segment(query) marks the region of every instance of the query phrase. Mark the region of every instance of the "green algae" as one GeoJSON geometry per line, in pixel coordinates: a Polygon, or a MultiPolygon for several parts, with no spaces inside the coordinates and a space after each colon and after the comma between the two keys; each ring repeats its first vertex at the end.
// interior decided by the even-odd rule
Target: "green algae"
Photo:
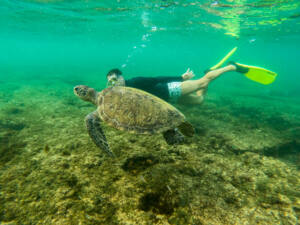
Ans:
{"type": "Polygon", "coordinates": [[[234,100],[236,106],[222,105],[218,98],[211,98],[200,108],[180,108],[195,125],[197,134],[183,145],[175,146],[167,146],[161,135],[145,136],[138,136],[117,131],[109,127],[104,127],[112,149],[116,154],[117,158],[109,158],[90,141],[84,126],[84,116],[94,109],[80,101],[72,100],[71,87],[64,83],[60,85],[64,91],[55,92],[57,87],[41,87],[18,89],[13,101],[25,105],[14,108],[8,103],[5,110],[1,111],[0,217],[1,223],[10,224],[180,224],[296,224],[300,211],[300,182],[297,161],[286,160],[285,155],[297,156],[299,147],[297,127],[299,118],[283,110],[277,117],[286,121],[282,128],[286,131],[283,135],[270,119],[270,114],[266,113],[268,102],[264,102],[264,111],[251,105],[250,100],[246,107],[241,99],[234,100]],[[40,98],[33,100],[34,93],[39,93],[40,98]]]}

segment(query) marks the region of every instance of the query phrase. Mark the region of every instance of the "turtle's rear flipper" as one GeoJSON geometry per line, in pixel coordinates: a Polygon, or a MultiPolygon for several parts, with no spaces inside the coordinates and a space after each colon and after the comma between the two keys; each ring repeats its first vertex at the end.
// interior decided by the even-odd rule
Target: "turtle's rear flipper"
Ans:
{"type": "Polygon", "coordinates": [[[194,135],[195,131],[193,127],[189,122],[185,121],[181,123],[178,127],[179,131],[186,136],[191,137],[194,135]]]}
{"type": "Polygon", "coordinates": [[[167,130],[167,131],[163,133],[163,135],[167,143],[167,144],[172,145],[179,144],[183,143],[185,139],[184,140],[184,136],[179,132],[177,128],[169,130],[167,130]]]}
{"type": "Polygon", "coordinates": [[[85,119],[87,129],[90,136],[93,141],[97,146],[103,150],[108,154],[111,156],[114,156],[113,152],[110,149],[108,144],[104,133],[101,127],[101,121],[97,114],[97,112],[96,111],[87,115],[85,119]]]}

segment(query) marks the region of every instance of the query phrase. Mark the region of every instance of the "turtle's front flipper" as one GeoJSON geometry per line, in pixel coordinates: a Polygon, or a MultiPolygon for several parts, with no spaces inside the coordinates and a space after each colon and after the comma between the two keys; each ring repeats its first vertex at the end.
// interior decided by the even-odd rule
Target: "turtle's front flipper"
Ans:
{"type": "Polygon", "coordinates": [[[171,129],[166,131],[166,132],[163,133],[163,135],[167,143],[167,144],[171,145],[180,144],[184,142],[184,136],[179,132],[177,128],[173,129],[171,129]]]}
{"type": "Polygon", "coordinates": [[[111,156],[114,156],[113,152],[110,149],[108,144],[104,133],[101,127],[101,121],[96,111],[87,115],[85,119],[87,129],[90,136],[93,141],[96,145],[107,153],[111,156]]]}

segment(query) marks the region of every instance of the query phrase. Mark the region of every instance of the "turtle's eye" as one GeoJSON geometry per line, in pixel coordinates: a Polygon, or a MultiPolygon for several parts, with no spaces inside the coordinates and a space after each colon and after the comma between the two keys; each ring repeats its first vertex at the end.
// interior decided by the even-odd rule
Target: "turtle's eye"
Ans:
{"type": "Polygon", "coordinates": [[[88,92],[88,90],[86,89],[82,89],[81,88],[80,93],[82,96],[86,96],[88,92]]]}

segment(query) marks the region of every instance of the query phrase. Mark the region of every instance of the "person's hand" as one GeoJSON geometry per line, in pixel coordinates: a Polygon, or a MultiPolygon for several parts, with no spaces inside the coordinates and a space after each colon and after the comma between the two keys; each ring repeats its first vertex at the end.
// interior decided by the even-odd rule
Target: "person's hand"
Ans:
{"type": "Polygon", "coordinates": [[[189,70],[191,69],[189,67],[188,70],[183,74],[182,75],[183,80],[187,80],[191,79],[196,75],[192,72],[194,71],[189,70]]]}

